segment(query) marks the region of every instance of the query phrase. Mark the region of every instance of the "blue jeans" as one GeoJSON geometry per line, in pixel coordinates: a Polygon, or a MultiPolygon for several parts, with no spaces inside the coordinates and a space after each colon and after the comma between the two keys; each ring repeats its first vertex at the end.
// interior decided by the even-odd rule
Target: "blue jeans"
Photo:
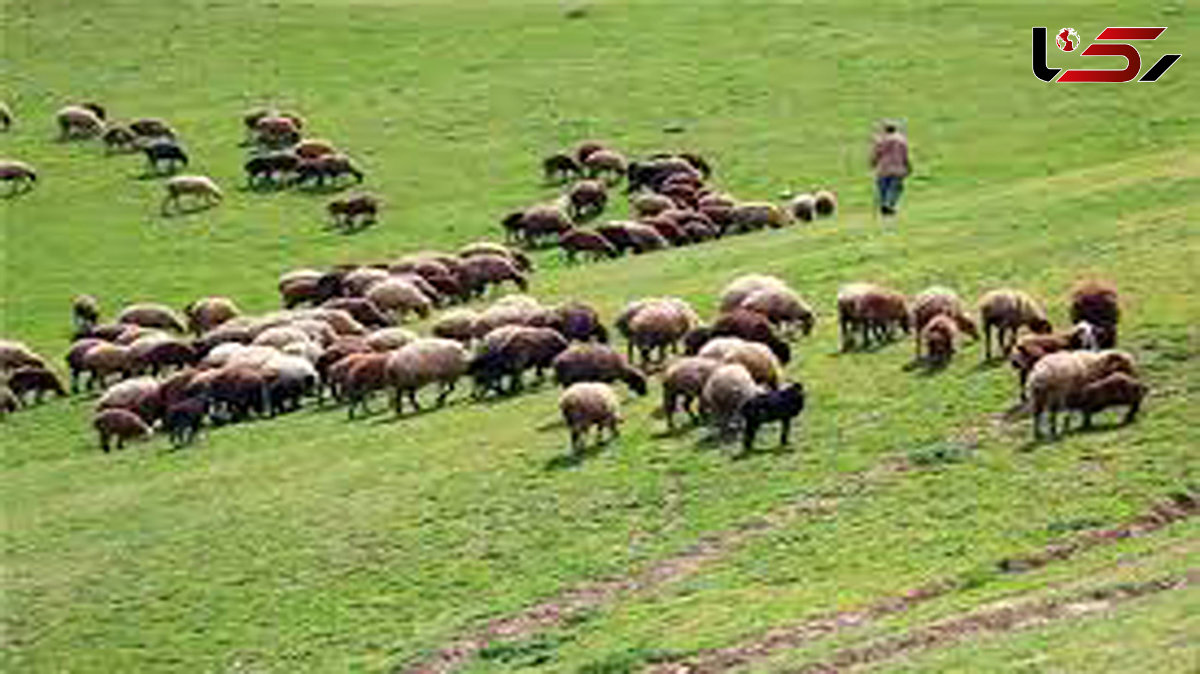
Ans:
{"type": "Polygon", "coordinates": [[[903,176],[880,176],[876,178],[877,186],[877,192],[879,205],[883,209],[894,210],[903,190],[903,176]]]}

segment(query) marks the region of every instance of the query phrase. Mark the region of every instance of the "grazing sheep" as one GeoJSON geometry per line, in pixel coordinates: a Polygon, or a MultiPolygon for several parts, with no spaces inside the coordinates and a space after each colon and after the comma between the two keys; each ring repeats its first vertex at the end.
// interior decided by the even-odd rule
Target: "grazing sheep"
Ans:
{"type": "Polygon", "coordinates": [[[267,389],[268,402],[272,415],[299,410],[302,398],[315,392],[319,382],[319,376],[313,364],[303,357],[287,355],[279,355],[269,361],[263,368],[267,389]]]}
{"type": "Polygon", "coordinates": [[[128,347],[113,344],[103,343],[94,346],[86,351],[82,357],[83,370],[89,372],[90,376],[86,387],[90,390],[98,383],[103,386],[109,376],[118,373],[124,378],[133,373],[134,368],[128,347]]]}
{"type": "Polygon", "coordinates": [[[744,309],[738,309],[721,315],[714,321],[710,331],[711,337],[733,336],[766,345],[781,363],[786,364],[791,360],[791,350],[788,344],[776,335],[768,318],[762,314],[744,309]]]}
{"type": "Polygon", "coordinates": [[[740,304],[738,309],[754,312],[766,317],[768,321],[790,331],[797,324],[802,334],[808,337],[814,326],[816,318],[812,308],[790,288],[764,288],[751,292],[740,304]]]}
{"type": "Polygon", "coordinates": [[[129,130],[138,136],[145,138],[165,138],[174,139],[176,134],[169,124],[163,120],[154,118],[142,118],[136,120],[128,125],[129,130]]]}
{"type": "Polygon", "coordinates": [[[618,257],[617,249],[604,237],[598,233],[592,231],[572,228],[559,236],[559,246],[564,252],[568,262],[574,262],[578,253],[590,254],[593,260],[599,260],[605,257],[612,258],[618,257]]]}
{"type": "Polygon", "coordinates": [[[577,145],[574,152],[574,156],[576,160],[581,166],[584,165],[589,156],[595,152],[607,149],[605,145],[599,141],[591,140],[584,140],[577,145]]]}
{"type": "Polygon", "coordinates": [[[389,354],[386,366],[387,383],[394,388],[394,405],[397,415],[403,412],[403,399],[406,395],[414,410],[420,410],[416,395],[419,390],[431,384],[440,384],[436,405],[440,407],[454,390],[458,379],[467,371],[469,356],[462,344],[453,340],[438,338],[421,338],[389,354]]]}
{"type": "Polygon", "coordinates": [[[583,170],[577,161],[571,156],[560,153],[555,153],[545,158],[542,163],[543,172],[546,183],[563,182],[573,177],[577,178],[582,176],[583,170]]]}
{"type": "Polygon", "coordinates": [[[854,347],[853,333],[856,329],[860,333],[859,348],[868,349],[873,338],[879,343],[894,337],[893,329],[898,326],[906,333],[910,332],[911,319],[907,301],[901,293],[872,284],[864,283],[853,283],[839,288],[838,299],[839,324],[843,351],[848,351],[854,347]]]}
{"type": "Polygon", "coordinates": [[[735,337],[719,337],[711,340],[698,352],[698,356],[730,363],[738,363],[745,367],[757,384],[763,385],[771,389],[776,389],[782,378],[782,366],[770,349],[761,343],[748,341],[735,337]]]}
{"type": "Polygon", "coordinates": [[[1126,352],[1107,350],[1098,352],[1084,351],[1062,351],[1046,355],[1033,366],[1026,384],[1027,397],[1032,402],[1034,438],[1039,440],[1042,436],[1042,419],[1049,414],[1049,435],[1054,438],[1058,435],[1057,414],[1078,396],[1087,385],[1119,372],[1131,375],[1136,375],[1132,356],[1126,352]]]}
{"type": "Polygon", "coordinates": [[[768,289],[789,290],[788,285],[781,279],[774,276],[759,274],[747,274],[736,278],[725,286],[720,295],[720,312],[727,313],[741,307],[744,301],[756,291],[768,289]]]}
{"type": "Polygon", "coordinates": [[[789,203],[789,210],[792,215],[797,221],[806,222],[810,222],[816,217],[816,199],[812,194],[805,193],[794,196],[789,203]]]}
{"type": "Polygon", "coordinates": [[[9,196],[31,190],[38,178],[36,170],[30,165],[24,162],[13,160],[0,160],[0,181],[10,185],[9,196]]]}
{"type": "Polygon", "coordinates": [[[497,328],[507,325],[529,325],[546,309],[535,299],[525,295],[507,295],[480,312],[473,327],[473,335],[480,338],[497,328]]]}
{"type": "Polygon", "coordinates": [[[702,390],[700,407],[702,416],[712,421],[718,432],[718,437],[725,438],[731,434],[740,418],[743,405],[761,392],[748,370],[740,363],[727,363],[717,368],[707,379],[702,390]]]}
{"type": "Polygon", "coordinates": [[[137,415],[125,409],[106,409],[94,415],[93,426],[98,432],[102,450],[106,453],[110,452],[110,440],[115,437],[117,441],[117,449],[123,449],[125,442],[135,440],[149,438],[152,434],[152,429],[137,415]]]}
{"type": "Polygon", "coordinates": [[[10,390],[22,404],[26,403],[25,397],[27,393],[32,393],[36,402],[40,404],[43,399],[43,395],[48,391],[54,393],[59,397],[65,397],[67,394],[57,376],[50,370],[39,367],[23,366],[12,371],[8,378],[7,385],[10,390]]]}
{"type": "Polygon", "coordinates": [[[607,204],[607,193],[605,183],[594,180],[582,180],[571,186],[567,193],[570,217],[577,220],[589,219],[598,215],[602,212],[607,204]]]}
{"type": "Polygon", "coordinates": [[[985,360],[990,360],[992,356],[992,342],[991,333],[994,327],[997,331],[996,341],[1004,356],[1008,356],[1017,338],[1018,330],[1024,326],[1039,334],[1049,333],[1052,328],[1043,309],[1035,299],[1023,291],[1011,289],[1000,289],[987,292],[982,296],[978,303],[980,318],[983,327],[985,343],[985,360]]]}
{"type": "Polygon", "coordinates": [[[628,182],[626,191],[631,194],[643,188],[647,188],[653,191],[658,191],[669,177],[679,173],[692,174],[699,177],[699,172],[687,161],[679,157],[666,156],[643,162],[637,161],[629,163],[626,172],[628,182]]]}
{"type": "Polygon", "coordinates": [[[201,371],[191,367],[181,369],[161,380],[158,389],[158,396],[164,410],[168,410],[171,406],[189,397],[187,391],[201,371]]]}
{"type": "Polygon", "coordinates": [[[244,165],[244,170],[247,176],[247,186],[252,187],[260,185],[281,185],[287,182],[286,176],[296,173],[301,159],[292,151],[279,151],[255,156],[246,161],[244,165]]]}
{"type": "Polygon", "coordinates": [[[653,217],[665,211],[675,208],[675,202],[670,198],[661,194],[651,193],[645,193],[638,195],[632,199],[631,204],[632,210],[635,216],[639,219],[653,217]]]}
{"type": "Polygon", "coordinates": [[[78,378],[80,374],[86,370],[83,359],[83,356],[93,347],[107,342],[97,338],[82,338],[73,342],[65,357],[66,362],[70,373],[70,386],[73,393],[78,391],[78,378]]]}
{"type": "Polygon", "coordinates": [[[781,421],[781,431],[780,446],[787,446],[792,420],[802,412],[806,403],[806,393],[801,383],[794,382],[778,390],[759,393],[745,402],[741,408],[741,415],[744,423],[743,442],[743,451],[749,453],[753,448],[756,434],[762,424],[777,421],[781,421]]]}
{"type": "Polygon", "coordinates": [[[267,147],[283,147],[297,144],[301,138],[300,131],[301,127],[297,124],[298,119],[276,115],[268,115],[260,118],[255,122],[254,131],[258,143],[267,147]]]}
{"type": "Polygon", "coordinates": [[[357,297],[364,296],[373,285],[389,279],[393,276],[389,270],[370,267],[359,267],[344,274],[341,279],[341,289],[346,296],[357,297]]]}
{"type": "Polygon", "coordinates": [[[684,410],[695,423],[699,418],[692,408],[692,403],[701,397],[704,386],[708,379],[722,364],[714,359],[690,356],[672,361],[665,370],[662,381],[663,389],[663,399],[662,408],[665,413],[669,429],[674,429],[674,414],[680,401],[684,410]]]}
{"type": "Polygon", "coordinates": [[[181,166],[186,167],[189,163],[189,158],[185,150],[174,141],[162,139],[153,141],[142,146],[142,150],[147,160],[148,170],[153,173],[161,174],[164,163],[167,172],[173,173],[181,166]]]}
{"type": "Polygon", "coordinates": [[[409,312],[414,312],[422,319],[428,317],[432,307],[432,303],[426,295],[420,291],[418,287],[410,282],[399,278],[391,277],[372,285],[366,294],[366,299],[370,300],[382,311],[396,316],[398,322],[403,322],[409,312]]]}
{"type": "Polygon", "coordinates": [[[581,163],[590,178],[603,178],[617,183],[626,173],[627,163],[624,157],[616,151],[602,149],[590,153],[581,163]]]}
{"type": "Polygon", "coordinates": [[[310,318],[324,322],[330,326],[337,335],[364,335],[368,332],[364,326],[356,320],[347,312],[339,309],[323,308],[303,310],[297,317],[310,318]]]}
{"type": "Polygon", "coordinates": [[[730,215],[732,226],[736,231],[745,232],[759,230],[765,228],[778,229],[790,223],[786,212],[773,203],[765,202],[743,202],[734,207],[730,215]]]}
{"type": "Polygon", "coordinates": [[[1050,334],[1029,334],[1018,339],[1009,355],[1009,362],[1019,375],[1019,387],[1022,402],[1026,399],[1026,385],[1029,373],[1039,360],[1048,354],[1063,351],[1080,349],[1097,350],[1093,327],[1084,320],[1067,332],[1050,334]]]}
{"type": "Polygon", "coordinates": [[[241,311],[233,300],[227,297],[215,296],[209,296],[197,300],[187,305],[183,311],[187,319],[188,327],[191,332],[198,335],[208,332],[228,321],[241,315],[241,311]]]}
{"type": "Polygon", "coordinates": [[[250,344],[254,346],[267,346],[278,349],[290,343],[298,341],[309,341],[310,337],[305,331],[291,325],[276,325],[268,328],[259,333],[250,344]]]}
{"type": "Polygon", "coordinates": [[[475,327],[479,317],[479,313],[469,309],[460,309],[452,311],[448,311],[441,314],[431,328],[431,334],[436,337],[456,340],[464,344],[469,344],[476,336],[475,327]]]}
{"type": "Polygon", "coordinates": [[[14,119],[13,114],[9,106],[2,101],[0,101],[0,131],[8,131],[12,126],[14,119]]]}
{"type": "Polygon", "coordinates": [[[258,367],[230,364],[217,372],[209,383],[209,388],[214,409],[223,409],[233,422],[243,421],[253,412],[261,417],[270,414],[269,396],[266,378],[258,367]]]}
{"type": "Polygon", "coordinates": [[[621,421],[619,400],[611,387],[604,383],[592,382],[580,382],[570,386],[560,395],[559,408],[570,431],[572,453],[578,453],[583,449],[588,431],[593,427],[597,428],[598,441],[602,441],[603,432],[606,427],[610,433],[610,440],[619,436],[618,427],[621,421]]]}
{"type": "Polygon", "coordinates": [[[552,236],[557,236],[571,228],[573,224],[568,214],[557,204],[543,204],[533,206],[524,210],[511,213],[504,218],[501,223],[506,232],[506,242],[522,238],[527,246],[535,248],[542,239],[552,236]]]}
{"type": "Polygon", "coordinates": [[[1147,392],[1147,387],[1135,378],[1123,372],[1116,372],[1084,386],[1077,394],[1070,396],[1066,403],[1067,409],[1080,411],[1083,418],[1083,429],[1091,428],[1093,415],[1111,406],[1128,406],[1128,410],[1122,422],[1124,424],[1132,423],[1136,419],[1141,403],[1147,392]]]}
{"type": "Polygon", "coordinates": [[[420,338],[415,332],[404,328],[396,327],[387,327],[372,332],[365,337],[365,342],[371,350],[378,352],[394,351],[420,338]]]}
{"type": "MultiPolygon", "coordinates": [[[[605,238],[613,247],[617,252],[618,256],[624,254],[626,250],[630,250],[635,248],[633,239],[626,227],[627,223],[615,222],[612,222],[597,226],[595,231],[605,238]]],[[[664,247],[667,242],[663,241],[664,247]]]]}
{"type": "Polygon", "coordinates": [[[473,373],[469,365],[468,372],[475,380],[477,393],[489,389],[502,392],[501,380],[505,375],[510,377],[509,393],[514,392],[523,387],[522,374],[526,369],[533,368],[539,380],[543,379],[543,371],[552,365],[554,359],[568,348],[568,341],[557,331],[549,327],[506,326],[486,334],[481,345],[480,355],[470,364],[475,366],[473,373]]]}
{"type": "Polygon", "coordinates": [[[912,327],[915,337],[915,359],[921,360],[921,334],[926,324],[938,315],[946,315],[952,319],[960,331],[969,335],[974,339],[978,339],[978,331],[976,323],[968,314],[966,306],[959,296],[951,289],[939,286],[932,286],[915,295],[911,305],[912,327]]]}
{"type": "Polygon", "coordinates": [[[837,208],[837,200],[836,196],[832,191],[826,190],[818,190],[815,195],[815,210],[817,215],[821,217],[827,217],[833,215],[837,208]]]}
{"type": "Polygon", "coordinates": [[[474,296],[482,296],[489,285],[497,286],[506,281],[511,281],[524,293],[528,288],[528,283],[524,275],[509,258],[495,255],[475,255],[463,260],[462,273],[464,289],[474,296]]]}
{"type": "Polygon", "coordinates": [[[337,150],[330,141],[321,139],[303,139],[291,149],[298,157],[306,159],[313,159],[327,155],[337,154],[337,150]]]}
{"type": "Polygon", "coordinates": [[[630,365],[627,359],[621,354],[605,345],[593,344],[577,344],[571,346],[556,357],[553,362],[556,384],[566,387],[578,382],[587,381],[611,382],[621,380],[633,391],[639,395],[645,395],[648,389],[645,375],[630,365]]]}
{"type": "Polygon", "coordinates": [[[142,371],[149,369],[153,375],[158,375],[164,368],[173,367],[181,368],[196,364],[201,358],[191,345],[174,339],[155,339],[143,350],[136,349],[137,343],[131,347],[131,352],[134,363],[135,370],[142,371]]]}
{"type": "Polygon", "coordinates": [[[666,216],[664,211],[664,214],[645,220],[642,224],[647,225],[655,230],[659,235],[673,246],[684,246],[691,243],[691,238],[684,232],[683,228],[676,224],[673,220],[666,216]]]}
{"type": "Polygon", "coordinates": [[[1107,281],[1083,281],[1073,288],[1071,293],[1070,316],[1073,323],[1086,321],[1095,327],[1100,348],[1108,349],[1115,347],[1117,339],[1117,326],[1120,316],[1119,299],[1116,287],[1107,281]]]}
{"type": "Polygon", "coordinates": [[[190,444],[199,435],[209,411],[209,403],[207,398],[202,396],[188,398],[167,407],[163,421],[163,428],[168,434],[171,443],[177,449],[190,444]]]}
{"type": "Polygon", "coordinates": [[[182,208],[181,203],[182,197],[190,195],[202,201],[204,207],[212,207],[223,200],[223,193],[214,181],[207,176],[193,175],[182,175],[170,178],[165,184],[167,195],[164,200],[161,208],[164,215],[169,215],[171,205],[178,210],[182,208]]]}
{"type": "Polygon", "coordinates": [[[534,317],[529,323],[531,325],[551,328],[557,331],[567,340],[586,342],[595,339],[601,343],[608,343],[608,333],[597,312],[592,306],[578,301],[571,301],[534,317]]]}
{"type": "Polygon", "coordinates": [[[100,309],[98,301],[90,295],[82,294],[75,296],[72,300],[72,315],[73,323],[77,331],[88,330],[98,323],[100,315],[100,309]]]}
{"type": "Polygon", "coordinates": [[[60,140],[83,138],[90,138],[100,135],[104,128],[103,118],[93,110],[83,106],[70,105],[60,109],[56,114],[56,118],[60,131],[60,140]]]}
{"type": "MultiPolygon", "coordinates": [[[[622,223],[632,250],[635,255],[669,248],[669,241],[660,234],[658,230],[651,226],[638,223],[622,223]]],[[[602,235],[608,236],[602,228],[598,228],[602,235]]]]}
{"type": "Polygon", "coordinates": [[[459,248],[458,255],[462,258],[468,258],[478,255],[498,255],[509,258],[520,271],[529,272],[533,270],[533,264],[529,257],[522,252],[498,243],[483,241],[478,241],[459,248]]]}
{"type": "Polygon", "coordinates": [[[123,409],[136,414],[148,424],[153,424],[162,413],[161,383],[152,377],[135,377],[118,383],[106,389],[96,404],[97,411],[116,408],[123,409]]]}
{"type": "Polygon", "coordinates": [[[318,188],[324,187],[328,178],[330,184],[336,186],[339,179],[343,176],[349,175],[353,177],[357,183],[361,184],[365,178],[365,173],[361,171],[351,159],[345,155],[339,154],[325,155],[312,159],[302,159],[296,169],[296,176],[292,183],[297,186],[303,186],[314,180],[318,188]]]}
{"type": "Polygon", "coordinates": [[[138,137],[128,127],[117,125],[110,126],[103,134],[102,137],[107,152],[111,153],[120,152],[130,152],[139,149],[138,144],[138,137]]]}
{"type": "Polygon", "coordinates": [[[651,351],[658,349],[658,361],[665,360],[668,350],[675,353],[678,343],[686,333],[698,324],[698,318],[688,303],[676,298],[652,298],[629,303],[616,320],[616,325],[628,341],[627,347],[630,357],[634,348],[639,351],[643,366],[651,362],[651,351]]]}
{"type": "Polygon", "coordinates": [[[331,217],[341,226],[349,230],[354,230],[357,219],[359,225],[372,224],[376,222],[377,216],[381,203],[377,196],[367,194],[357,194],[345,198],[333,200],[326,206],[331,217]]]}
{"type": "Polygon", "coordinates": [[[327,309],[343,310],[364,326],[375,328],[389,327],[393,324],[392,320],[370,299],[359,297],[336,297],[323,302],[320,306],[327,309]]]}
{"type": "Polygon", "coordinates": [[[181,333],[185,332],[184,322],[178,314],[165,305],[148,303],[140,303],[127,306],[117,316],[117,322],[123,324],[130,324],[148,328],[157,328],[181,333]]]}
{"type": "Polygon", "coordinates": [[[945,366],[954,355],[958,331],[957,323],[951,318],[944,314],[939,314],[925,324],[918,336],[919,342],[923,344],[928,364],[934,367],[945,366]]]}

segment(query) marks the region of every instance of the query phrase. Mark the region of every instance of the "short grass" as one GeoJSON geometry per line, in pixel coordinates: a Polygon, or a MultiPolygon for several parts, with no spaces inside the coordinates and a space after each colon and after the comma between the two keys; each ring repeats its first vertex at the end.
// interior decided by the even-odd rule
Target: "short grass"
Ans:
{"type": "MultiPolygon", "coordinates": [[[[627,399],[623,439],[576,466],[562,466],[566,444],[550,388],[493,404],[466,404],[397,421],[386,414],[348,424],[342,412],[309,409],[283,419],[217,430],[191,451],[166,453],[163,441],[102,457],[88,428],[89,400],[55,401],[3,421],[3,667],[9,671],[384,671],[420,656],[464,630],[587,579],[635,570],[791,499],[838,489],[861,471],[906,460],[913,469],[887,473],[839,503],[836,515],[793,521],[660,592],[607,606],[531,645],[485,650],[472,670],[623,671],[654,654],[725,646],[822,611],[858,605],[937,577],[958,577],[1061,536],[1075,522],[1117,524],[1169,492],[1199,485],[1194,416],[1200,331],[1199,118],[1185,91],[1198,83],[1185,51],[1200,31],[1184,5],[930,3],[591,3],[584,17],[568,20],[557,3],[2,1],[1,97],[17,111],[18,126],[0,138],[0,153],[37,164],[44,179],[32,194],[2,202],[1,331],[55,357],[66,349],[71,294],[93,292],[109,311],[137,299],[181,305],[203,294],[230,294],[251,312],[275,307],[275,278],[287,268],[382,258],[498,235],[500,214],[555,194],[539,184],[538,158],[583,137],[600,137],[633,154],[674,147],[697,148],[715,161],[719,184],[744,198],[773,198],[784,189],[830,184],[843,198],[839,219],[640,258],[568,268],[552,253],[541,254],[532,293],[549,301],[575,296],[612,315],[630,297],[675,293],[711,313],[720,285],[743,271],[781,274],[815,304],[823,319],[789,370],[813,396],[791,448],[736,461],[691,433],[666,438],[652,399],[627,399]],[[838,355],[832,300],[840,283],[871,279],[913,292],[939,282],[969,297],[1005,284],[1039,293],[1062,324],[1069,284],[1091,274],[1116,280],[1124,296],[1123,344],[1137,355],[1154,392],[1139,423],[1030,448],[1027,424],[998,421],[1016,387],[1006,367],[979,367],[979,347],[969,345],[946,371],[927,377],[905,370],[910,343],[869,354],[838,355]],[[294,108],[361,160],[389,208],[381,225],[349,238],[323,228],[322,195],[241,191],[240,112],[264,101],[294,108]],[[227,203],[213,211],[165,220],[156,213],[161,189],[135,157],[105,157],[97,145],[54,143],[51,113],[65,101],[101,99],[118,117],[165,116],[181,130],[196,164],[227,187],[227,203]],[[1156,85],[1047,86],[1029,75],[1029,26],[1062,24],[1093,34],[1106,25],[1170,25],[1144,56],[1184,50],[1182,61],[1156,85]],[[896,222],[883,226],[872,216],[864,153],[874,119],[906,118],[917,167],[896,222]]],[[[1158,597],[1082,623],[929,656],[929,667],[976,671],[1011,657],[1038,658],[1046,634],[1072,643],[1039,667],[1079,671],[1148,663],[1165,672],[1176,659],[1136,657],[1197,628],[1181,620],[1191,600],[1158,597]],[[1122,660],[1097,660],[1087,650],[1121,633],[1122,660]]],[[[1004,590],[1048,581],[1050,573],[993,579],[943,610],[966,608],[1004,590]]],[[[1053,573],[1087,573],[1089,562],[1072,560],[1053,573]]]]}

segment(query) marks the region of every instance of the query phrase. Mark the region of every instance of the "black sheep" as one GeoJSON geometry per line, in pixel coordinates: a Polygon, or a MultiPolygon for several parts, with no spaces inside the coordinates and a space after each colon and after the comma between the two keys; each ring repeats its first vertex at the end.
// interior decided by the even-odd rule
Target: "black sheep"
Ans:
{"type": "Polygon", "coordinates": [[[166,162],[167,170],[172,172],[177,169],[179,164],[186,167],[189,162],[187,154],[182,147],[171,141],[160,140],[146,145],[143,150],[152,171],[159,172],[161,163],[166,162]]]}
{"type": "Polygon", "coordinates": [[[778,390],[761,393],[748,400],[741,409],[744,422],[743,448],[747,453],[752,449],[758,429],[765,423],[776,421],[782,421],[781,438],[781,445],[787,444],[792,420],[804,410],[806,398],[802,383],[796,382],[778,390]]]}
{"type": "Polygon", "coordinates": [[[178,448],[191,443],[199,433],[209,410],[209,403],[206,396],[195,396],[183,400],[170,406],[165,413],[163,424],[174,447],[178,448]]]}
{"type": "Polygon", "coordinates": [[[274,184],[281,180],[284,174],[295,172],[300,160],[296,155],[290,152],[274,152],[253,157],[244,164],[248,185],[253,186],[258,182],[274,184]]]}
{"type": "Polygon", "coordinates": [[[576,178],[581,177],[583,172],[581,167],[577,161],[569,155],[558,153],[549,156],[543,160],[543,169],[546,182],[564,181],[572,177],[576,178]]]}

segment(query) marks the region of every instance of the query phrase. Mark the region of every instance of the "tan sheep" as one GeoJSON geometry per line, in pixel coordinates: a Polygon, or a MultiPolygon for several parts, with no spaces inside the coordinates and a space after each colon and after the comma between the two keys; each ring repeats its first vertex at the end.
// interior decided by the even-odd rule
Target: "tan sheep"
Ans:
{"type": "Polygon", "coordinates": [[[669,429],[674,429],[674,414],[678,403],[682,402],[683,409],[695,423],[698,418],[692,407],[693,401],[700,399],[704,386],[708,379],[721,365],[720,361],[704,357],[685,357],[672,361],[667,367],[663,376],[663,397],[662,408],[666,416],[669,429]]]}
{"type": "Polygon", "coordinates": [[[368,406],[369,398],[376,391],[384,390],[388,384],[389,359],[394,354],[384,353],[373,353],[369,354],[356,354],[349,356],[335,364],[335,368],[345,363],[345,371],[344,378],[335,390],[340,393],[340,397],[348,402],[348,418],[353,419],[357,408],[361,407],[364,412],[371,413],[368,406]]]}
{"type": "Polygon", "coordinates": [[[584,448],[587,433],[593,428],[597,429],[598,440],[602,441],[604,429],[608,429],[612,440],[619,436],[618,426],[621,422],[619,399],[610,385],[598,382],[581,382],[570,385],[561,395],[559,402],[560,411],[570,431],[572,452],[577,454],[584,448]]]}
{"type": "Polygon", "coordinates": [[[21,342],[9,340],[0,340],[0,375],[10,370],[25,366],[46,368],[46,364],[44,360],[25,344],[21,342]]]}
{"type": "Polygon", "coordinates": [[[377,329],[366,336],[366,344],[374,351],[379,352],[394,351],[418,339],[418,335],[412,331],[404,328],[394,327],[377,329]]]}
{"type": "Polygon", "coordinates": [[[118,323],[130,324],[148,328],[155,328],[182,333],[186,331],[183,319],[171,308],[161,304],[145,303],[140,303],[127,306],[119,313],[116,319],[118,323]]]}
{"type": "Polygon", "coordinates": [[[475,328],[480,316],[478,312],[468,309],[457,309],[441,313],[431,328],[431,332],[433,336],[452,339],[468,345],[476,336],[475,328]]]}
{"type": "Polygon", "coordinates": [[[938,314],[926,324],[919,334],[919,341],[923,343],[928,363],[932,366],[937,367],[944,366],[952,357],[955,352],[958,330],[957,323],[951,318],[944,314],[938,314]]]}
{"type": "Polygon", "coordinates": [[[760,274],[747,274],[736,278],[726,285],[720,295],[720,313],[728,313],[742,306],[744,301],[756,291],[770,289],[785,291],[791,291],[786,282],[775,276],[760,274]]]}
{"type": "Polygon", "coordinates": [[[376,304],[380,310],[386,313],[393,314],[398,322],[403,322],[410,312],[414,312],[421,318],[426,318],[431,311],[432,303],[428,297],[414,284],[402,279],[392,277],[372,285],[364,297],[376,304]]]}
{"type": "Polygon", "coordinates": [[[743,405],[761,391],[748,370],[739,363],[727,363],[719,367],[709,376],[703,388],[701,398],[701,414],[714,423],[720,437],[725,438],[734,432],[741,417],[740,412],[743,405]]]}
{"type": "Polygon", "coordinates": [[[1004,357],[1008,356],[1016,341],[1018,330],[1022,327],[1027,327],[1034,332],[1041,334],[1049,333],[1052,328],[1041,305],[1029,294],[1019,290],[1005,288],[987,292],[980,298],[978,305],[985,341],[985,360],[990,360],[992,356],[992,328],[997,330],[997,344],[1000,348],[1004,357]]]}
{"type": "Polygon", "coordinates": [[[1060,410],[1067,409],[1072,396],[1078,396],[1086,385],[1118,372],[1136,376],[1132,355],[1122,351],[1107,350],[1098,352],[1086,351],[1062,351],[1046,355],[1033,366],[1026,384],[1027,397],[1032,404],[1034,437],[1039,440],[1042,436],[1042,419],[1048,412],[1050,437],[1058,436],[1057,415],[1060,410]]]}
{"type": "Polygon", "coordinates": [[[115,437],[117,441],[117,449],[123,449],[125,442],[134,440],[150,438],[152,434],[152,430],[139,416],[125,409],[107,409],[96,414],[93,420],[93,426],[98,432],[102,450],[106,453],[110,451],[110,440],[115,437]]]}
{"type": "Polygon", "coordinates": [[[92,138],[101,134],[104,129],[104,123],[94,110],[81,106],[71,105],[60,109],[56,114],[56,118],[60,131],[60,139],[92,138]]]}
{"type": "Polygon", "coordinates": [[[940,286],[932,286],[917,294],[912,301],[911,312],[915,337],[915,358],[920,361],[922,340],[920,338],[921,333],[926,324],[938,315],[946,315],[955,321],[958,330],[978,340],[978,330],[975,322],[969,315],[965,304],[953,290],[940,286]]]}
{"type": "Polygon", "coordinates": [[[185,307],[184,313],[187,318],[189,330],[198,335],[209,331],[228,321],[241,315],[241,311],[233,300],[227,297],[210,296],[196,300],[185,307]]]}
{"type": "Polygon", "coordinates": [[[212,207],[223,200],[223,193],[214,180],[206,176],[196,175],[180,175],[169,178],[164,185],[167,194],[163,201],[161,209],[164,215],[170,215],[172,205],[177,210],[182,209],[182,198],[187,195],[199,200],[202,207],[212,207]]]}
{"type": "Polygon", "coordinates": [[[744,366],[757,384],[763,385],[773,390],[777,388],[782,379],[782,366],[770,348],[760,342],[753,342],[734,337],[719,337],[711,340],[700,349],[697,356],[727,363],[737,363],[744,366]]]}
{"type": "Polygon", "coordinates": [[[402,412],[405,395],[415,410],[421,409],[415,395],[422,388],[435,383],[440,385],[436,404],[440,407],[454,390],[458,380],[467,370],[469,354],[460,342],[442,338],[420,338],[389,354],[387,366],[387,382],[394,390],[394,404],[397,415],[402,412]]]}
{"type": "Polygon", "coordinates": [[[105,343],[94,346],[86,351],[82,358],[83,370],[90,373],[89,380],[87,386],[90,390],[97,383],[103,386],[108,377],[118,373],[125,375],[132,373],[134,365],[132,361],[128,347],[105,343]]]}
{"type": "Polygon", "coordinates": [[[816,318],[815,313],[810,306],[793,289],[786,288],[764,288],[751,292],[741,303],[738,308],[755,312],[765,316],[770,322],[789,330],[798,325],[802,334],[808,336],[814,327],[816,318]]]}

